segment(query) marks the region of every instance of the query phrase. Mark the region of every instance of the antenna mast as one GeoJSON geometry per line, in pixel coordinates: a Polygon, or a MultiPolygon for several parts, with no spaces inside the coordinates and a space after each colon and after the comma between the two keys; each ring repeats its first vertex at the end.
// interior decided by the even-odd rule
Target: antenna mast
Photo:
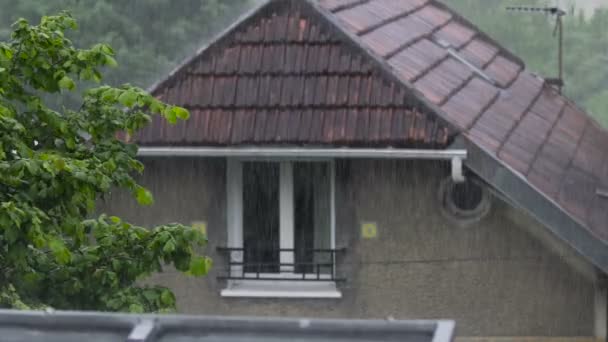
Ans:
{"type": "Polygon", "coordinates": [[[523,7],[507,7],[506,9],[510,11],[531,12],[543,13],[548,15],[552,15],[556,17],[556,25],[552,36],[558,35],[558,78],[547,78],[545,82],[557,86],[559,92],[561,93],[564,86],[563,73],[563,22],[562,17],[566,15],[566,12],[558,7],[523,7]]]}

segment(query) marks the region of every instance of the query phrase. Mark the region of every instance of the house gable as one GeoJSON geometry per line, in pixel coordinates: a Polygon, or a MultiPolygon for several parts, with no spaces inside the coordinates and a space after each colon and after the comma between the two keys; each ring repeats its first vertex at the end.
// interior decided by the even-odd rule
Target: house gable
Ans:
{"type": "Polygon", "coordinates": [[[150,126],[141,132],[135,139],[142,145],[155,146],[180,145],[217,146],[258,145],[375,146],[442,148],[447,146],[452,132],[433,115],[420,112],[407,102],[405,87],[380,75],[378,68],[359,51],[338,38],[328,28],[328,23],[314,16],[308,3],[298,1],[275,1],[261,8],[183,66],[164,82],[155,87],[153,94],[165,101],[188,108],[191,112],[191,119],[172,127],[160,118],[155,118],[150,126]]]}
{"type": "Polygon", "coordinates": [[[458,132],[465,140],[457,146],[467,147],[470,155],[466,165],[520,207],[527,211],[602,270],[608,273],[608,198],[599,195],[608,190],[608,149],[608,133],[572,102],[525,68],[523,62],[438,0],[274,0],[267,3],[233,27],[151,90],[163,100],[190,108],[193,117],[186,123],[168,127],[159,117],[135,139],[142,145],[197,145],[201,146],[258,145],[417,147],[446,148],[458,132]]]}

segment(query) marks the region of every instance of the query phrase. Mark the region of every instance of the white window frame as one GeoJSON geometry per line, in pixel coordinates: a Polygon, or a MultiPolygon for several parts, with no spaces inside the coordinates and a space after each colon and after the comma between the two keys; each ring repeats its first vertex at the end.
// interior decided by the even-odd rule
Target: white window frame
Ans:
{"type": "MultiPolygon", "coordinates": [[[[294,249],[295,245],[294,234],[294,204],[293,163],[301,160],[276,160],[227,158],[226,179],[226,185],[227,243],[229,248],[243,248],[243,161],[263,161],[276,162],[280,164],[279,195],[279,222],[280,230],[279,237],[281,249],[294,249]]],[[[220,292],[223,297],[324,298],[341,298],[341,293],[336,286],[330,275],[321,275],[328,281],[301,281],[291,280],[287,281],[275,280],[229,280],[226,288],[220,292]]],[[[329,166],[330,188],[330,243],[331,249],[335,249],[335,163],[333,159],[307,160],[305,161],[326,162],[329,166]]],[[[262,278],[283,278],[287,279],[302,278],[302,274],[295,274],[292,266],[282,266],[279,273],[263,273],[258,276],[262,278]]],[[[294,262],[294,252],[280,252],[280,260],[281,264],[294,262]]],[[[243,262],[243,252],[231,251],[229,256],[232,262],[243,262]]],[[[237,277],[242,275],[242,266],[232,266],[231,276],[237,277]]],[[[306,279],[312,277],[316,278],[316,274],[305,274],[306,279]]]]}

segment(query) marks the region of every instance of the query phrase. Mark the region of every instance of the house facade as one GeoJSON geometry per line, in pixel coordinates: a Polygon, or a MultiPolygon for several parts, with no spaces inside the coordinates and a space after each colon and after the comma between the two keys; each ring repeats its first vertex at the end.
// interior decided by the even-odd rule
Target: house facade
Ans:
{"type": "Polygon", "coordinates": [[[529,72],[522,61],[437,0],[275,0],[259,6],[151,89],[153,94],[164,101],[189,108],[192,118],[173,127],[159,118],[131,139],[140,145],[140,155],[147,169],[140,182],[155,194],[155,205],[142,209],[125,194],[116,194],[103,205],[105,211],[144,226],[176,222],[191,223],[206,230],[210,243],[204,251],[214,259],[214,269],[203,279],[186,278],[170,270],[154,277],[154,281],[171,287],[177,293],[180,312],[203,314],[283,316],[339,318],[454,319],[463,342],[502,337],[502,341],[573,341],[606,340],[606,290],[608,218],[608,134],[592,119],[541,78],[529,72]]]}

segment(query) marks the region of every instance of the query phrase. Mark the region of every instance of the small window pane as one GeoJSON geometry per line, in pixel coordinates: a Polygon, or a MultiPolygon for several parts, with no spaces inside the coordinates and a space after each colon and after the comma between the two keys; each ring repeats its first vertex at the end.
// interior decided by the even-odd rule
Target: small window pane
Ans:
{"type": "Polygon", "coordinates": [[[248,273],[272,273],[279,272],[279,164],[266,162],[245,162],[243,166],[243,209],[244,259],[245,264],[244,271],[248,273]]]}
{"type": "Polygon", "coordinates": [[[331,246],[330,195],[330,172],[328,163],[310,162],[298,162],[293,164],[294,186],[294,232],[296,253],[295,258],[297,266],[296,273],[318,273],[327,274],[332,272],[331,266],[332,258],[331,253],[319,251],[317,250],[329,250],[331,246]]]}

